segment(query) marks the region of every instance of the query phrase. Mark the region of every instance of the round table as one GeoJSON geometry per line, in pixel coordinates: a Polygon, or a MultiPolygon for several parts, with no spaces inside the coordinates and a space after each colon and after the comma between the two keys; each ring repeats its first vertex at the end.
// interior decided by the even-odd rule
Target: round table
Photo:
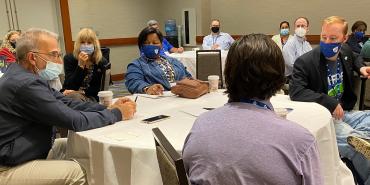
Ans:
{"type": "MultiPolygon", "coordinates": [[[[185,139],[195,120],[196,116],[207,110],[202,108],[215,108],[223,106],[227,101],[227,97],[221,89],[217,92],[207,94],[197,99],[185,99],[174,96],[164,97],[149,97],[139,96],[137,100],[137,112],[133,120],[126,121],[122,121],[112,125],[100,128],[82,132],[70,132],[68,138],[68,151],[67,156],[74,158],[84,166],[88,174],[89,183],[101,185],[105,184],[114,185],[145,185],[149,184],[154,185],[158,185],[162,184],[160,173],[157,161],[154,141],[151,128],[159,127],[175,149],[181,152],[185,139]],[[161,114],[167,115],[171,118],[151,124],[142,123],[141,120],[161,114]]],[[[271,102],[275,108],[294,108],[287,116],[287,119],[293,121],[309,130],[316,138],[326,185],[354,185],[352,173],[342,162],[339,157],[332,117],[328,110],[320,105],[315,103],[297,102],[290,101],[288,96],[280,95],[272,97],[271,102]]],[[[130,97],[134,100],[137,95],[134,95],[130,97]]]]}

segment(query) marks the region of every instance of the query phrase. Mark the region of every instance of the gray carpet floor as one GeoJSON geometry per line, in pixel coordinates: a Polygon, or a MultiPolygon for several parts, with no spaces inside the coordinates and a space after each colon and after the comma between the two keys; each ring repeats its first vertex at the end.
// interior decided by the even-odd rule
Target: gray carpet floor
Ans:
{"type": "Polygon", "coordinates": [[[124,83],[124,80],[120,81],[113,81],[113,83],[109,88],[109,90],[113,92],[113,97],[115,98],[131,95],[128,91],[124,83]]]}

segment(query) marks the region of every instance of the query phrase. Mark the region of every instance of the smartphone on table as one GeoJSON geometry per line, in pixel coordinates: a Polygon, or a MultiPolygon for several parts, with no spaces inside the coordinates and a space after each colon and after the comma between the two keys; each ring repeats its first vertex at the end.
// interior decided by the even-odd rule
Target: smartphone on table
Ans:
{"type": "Polygon", "coordinates": [[[143,124],[144,123],[150,124],[153,123],[166,119],[167,119],[171,116],[163,115],[159,115],[157,116],[152,117],[142,120],[143,124]]]}

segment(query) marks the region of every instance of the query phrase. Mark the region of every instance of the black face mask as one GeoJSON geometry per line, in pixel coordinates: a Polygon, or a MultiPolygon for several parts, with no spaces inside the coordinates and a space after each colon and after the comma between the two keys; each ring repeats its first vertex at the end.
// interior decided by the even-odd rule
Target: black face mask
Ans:
{"type": "Polygon", "coordinates": [[[220,29],[220,27],[211,27],[211,31],[214,33],[218,33],[220,29]]]}
{"type": "Polygon", "coordinates": [[[16,46],[16,42],[10,42],[11,45],[15,50],[16,46]]]}

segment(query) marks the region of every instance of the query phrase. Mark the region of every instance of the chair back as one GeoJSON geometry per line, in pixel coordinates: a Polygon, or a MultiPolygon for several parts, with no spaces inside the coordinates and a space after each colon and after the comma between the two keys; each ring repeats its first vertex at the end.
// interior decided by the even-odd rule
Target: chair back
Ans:
{"type": "Polygon", "coordinates": [[[101,86],[100,90],[103,91],[105,91],[109,89],[109,85],[113,84],[112,83],[111,78],[111,71],[110,54],[110,48],[106,47],[101,47],[102,56],[106,59],[108,63],[104,66],[103,65],[104,70],[103,73],[104,73],[101,80],[101,86]]]}
{"type": "Polygon", "coordinates": [[[101,86],[101,90],[104,91],[108,90],[109,88],[110,83],[111,85],[111,69],[107,69],[106,68],[105,73],[102,77],[101,86]]]}
{"type": "Polygon", "coordinates": [[[219,50],[197,50],[196,53],[196,78],[200,80],[207,81],[208,81],[208,76],[211,75],[218,75],[220,78],[220,86],[223,87],[222,63],[221,58],[221,51],[219,50]]]}
{"type": "Polygon", "coordinates": [[[152,130],[153,132],[155,143],[158,162],[163,183],[163,185],[189,185],[188,179],[185,170],[184,166],[183,161],[180,155],[173,147],[169,142],[167,139],[160,130],[159,128],[153,128],[152,130]]]}

